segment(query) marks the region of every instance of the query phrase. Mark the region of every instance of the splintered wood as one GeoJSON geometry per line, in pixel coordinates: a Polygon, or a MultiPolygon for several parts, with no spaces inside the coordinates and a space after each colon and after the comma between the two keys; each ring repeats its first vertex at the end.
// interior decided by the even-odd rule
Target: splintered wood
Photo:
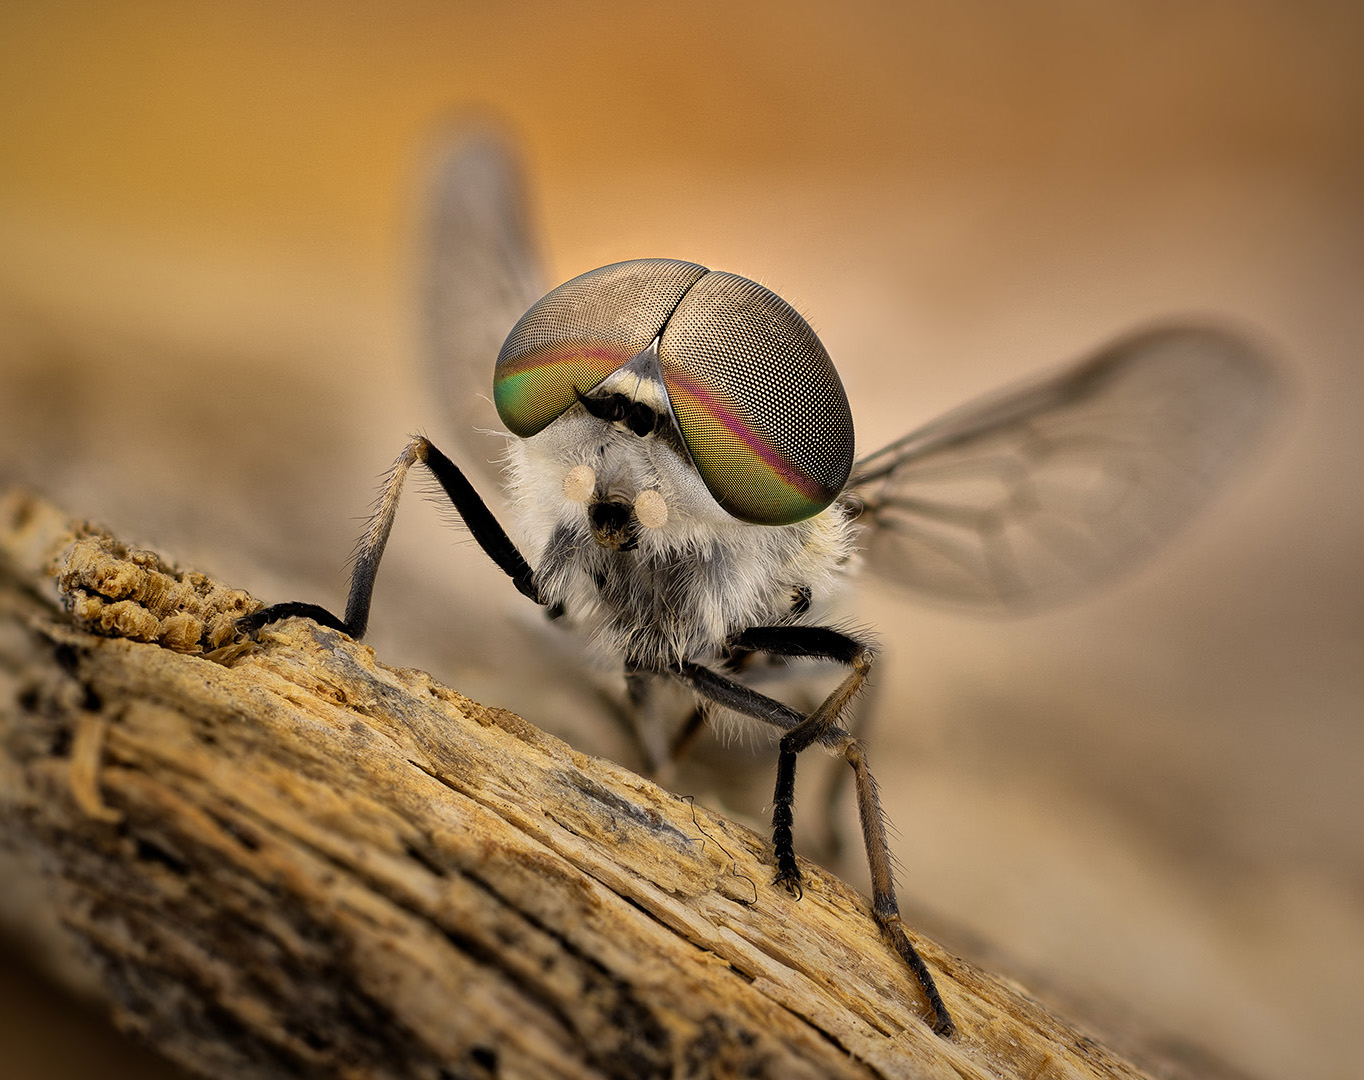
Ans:
{"type": "Polygon", "coordinates": [[[257,643],[233,643],[232,621],[258,606],[250,596],[126,546],[18,491],[0,502],[0,833],[42,883],[47,902],[82,949],[119,1024],[193,1072],[210,1077],[1000,1077],[1135,1078],[1142,1074],[1007,985],[917,937],[961,1032],[952,1042],[932,1035],[916,983],[878,936],[865,898],[808,863],[802,900],[773,887],[765,839],[611,763],[585,756],[509,713],[477,705],[418,671],[385,667],[367,646],[301,619],[268,628],[257,643]]]}

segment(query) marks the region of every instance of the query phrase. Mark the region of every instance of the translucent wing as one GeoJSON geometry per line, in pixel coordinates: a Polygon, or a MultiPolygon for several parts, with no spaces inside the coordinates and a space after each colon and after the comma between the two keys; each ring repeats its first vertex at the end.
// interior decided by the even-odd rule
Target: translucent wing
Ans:
{"type": "Polygon", "coordinates": [[[1272,367],[1258,348],[1237,335],[1211,328],[1166,327],[1135,334],[1058,375],[965,406],[857,462],[845,494],[867,528],[863,538],[868,569],[896,583],[945,600],[985,610],[1026,611],[1055,603],[1137,564],[1201,507],[1264,431],[1280,396],[1272,367]]]}
{"type": "Polygon", "coordinates": [[[421,224],[422,252],[421,277],[425,364],[429,380],[451,421],[450,432],[460,466],[500,483],[500,473],[492,463],[501,455],[502,444],[481,432],[503,429],[491,399],[492,377],[499,350],[515,322],[547,290],[533,241],[522,172],[508,141],[494,129],[465,127],[454,130],[439,141],[432,156],[421,224]]]}

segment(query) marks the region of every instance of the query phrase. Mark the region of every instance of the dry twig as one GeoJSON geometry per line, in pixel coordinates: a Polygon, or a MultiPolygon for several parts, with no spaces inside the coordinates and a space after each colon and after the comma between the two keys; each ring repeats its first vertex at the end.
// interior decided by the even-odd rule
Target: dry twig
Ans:
{"type": "Polygon", "coordinates": [[[961,1032],[953,1042],[932,1035],[914,982],[878,938],[865,899],[813,865],[800,902],[773,888],[764,839],[606,761],[586,757],[507,712],[477,705],[418,671],[384,667],[367,646],[299,619],[267,630],[259,644],[232,643],[232,621],[257,602],[202,575],[184,573],[17,490],[0,499],[0,835],[41,877],[60,922],[91,959],[119,1023],[191,1070],[206,1076],[485,1077],[1138,1077],[1138,1072],[1007,985],[919,939],[961,1032]]]}

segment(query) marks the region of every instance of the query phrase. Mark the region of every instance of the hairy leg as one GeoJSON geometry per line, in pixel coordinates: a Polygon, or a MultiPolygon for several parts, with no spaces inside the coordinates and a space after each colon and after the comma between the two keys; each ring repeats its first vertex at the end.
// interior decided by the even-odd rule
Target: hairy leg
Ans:
{"type": "Polygon", "coordinates": [[[478,543],[524,595],[541,603],[530,567],[460,469],[423,436],[415,436],[399,456],[384,481],[377,508],[357,547],[344,619],[317,605],[292,601],[270,606],[238,622],[242,630],[250,632],[286,617],[303,616],[358,638],[365,635],[378,568],[393,526],[403,484],[412,465],[423,463],[433,474],[478,543]]]}

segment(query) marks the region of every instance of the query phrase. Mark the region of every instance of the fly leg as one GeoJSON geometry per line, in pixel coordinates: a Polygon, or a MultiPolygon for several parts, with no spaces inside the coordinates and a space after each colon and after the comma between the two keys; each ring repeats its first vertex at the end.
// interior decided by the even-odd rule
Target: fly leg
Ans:
{"type": "Polygon", "coordinates": [[[838,728],[838,722],[845,708],[859,690],[874,660],[874,652],[870,646],[846,634],[825,627],[778,626],[750,628],[736,635],[727,643],[739,652],[763,652],[773,655],[821,658],[835,660],[851,669],[839,686],[812,712],[782,736],[779,745],[776,783],[773,801],[773,838],[778,868],[777,882],[796,894],[800,888],[800,872],[794,857],[793,812],[796,767],[799,754],[835,729],[841,732],[845,743],[832,747],[846,756],[846,747],[853,744],[852,736],[838,728]]]}
{"type": "MultiPolygon", "coordinates": [[[[821,778],[819,833],[808,842],[827,859],[836,860],[844,853],[845,839],[838,821],[838,807],[842,805],[851,773],[831,763],[834,767],[826,770],[821,778]]],[[[866,744],[877,714],[880,687],[885,684],[864,683],[858,699],[844,712],[842,725],[859,741],[866,744]]]]}
{"type": "Polygon", "coordinates": [[[838,724],[839,713],[860,687],[873,660],[873,649],[851,637],[826,627],[763,627],[746,630],[735,638],[739,646],[781,655],[820,657],[843,661],[853,670],[814,712],[806,716],[791,707],[698,664],[683,662],[669,669],[673,675],[712,702],[782,729],[773,812],[773,838],[778,869],[777,882],[799,892],[800,873],[795,861],[791,831],[796,758],[801,751],[818,742],[841,755],[852,768],[863,837],[871,873],[873,913],[883,938],[910,969],[931,1006],[933,1031],[948,1038],[956,1029],[928,968],[906,934],[895,891],[891,858],[875,781],[867,765],[864,745],[838,724]]]}
{"type": "Polygon", "coordinates": [[[360,639],[367,626],[378,567],[393,526],[403,483],[411,467],[420,462],[432,472],[479,545],[510,578],[521,593],[542,604],[530,566],[459,468],[424,437],[415,436],[399,456],[385,479],[376,511],[357,547],[345,615],[342,619],[317,604],[293,602],[272,605],[240,620],[238,626],[249,633],[273,622],[292,616],[306,617],[360,639]]]}

